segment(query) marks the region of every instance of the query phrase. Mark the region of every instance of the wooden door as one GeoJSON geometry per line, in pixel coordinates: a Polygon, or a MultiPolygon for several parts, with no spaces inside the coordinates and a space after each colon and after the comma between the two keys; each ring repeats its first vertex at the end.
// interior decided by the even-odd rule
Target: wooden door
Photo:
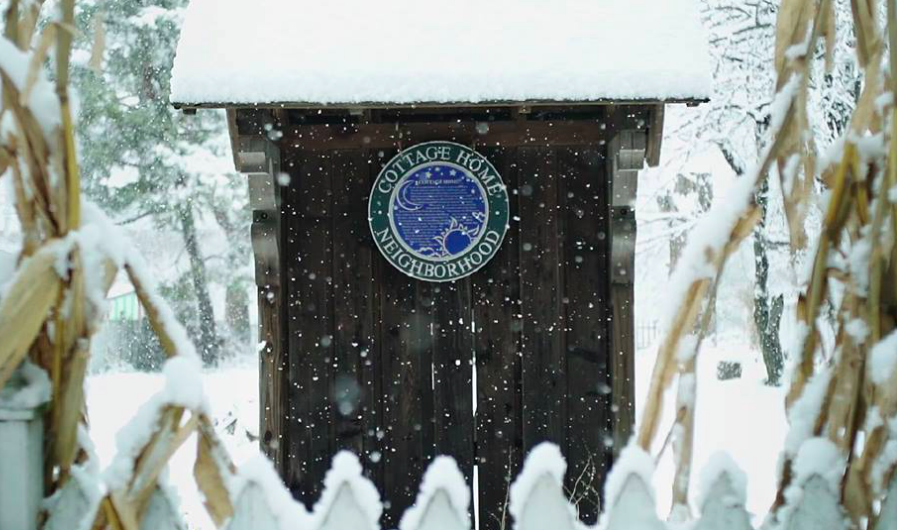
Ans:
{"type": "Polygon", "coordinates": [[[599,506],[599,494],[610,459],[611,420],[610,341],[609,214],[603,145],[593,143],[580,145],[478,148],[501,173],[511,197],[511,226],[500,251],[486,267],[466,279],[440,285],[412,280],[385,262],[374,246],[367,223],[367,197],[374,178],[397,149],[292,150],[284,154],[281,167],[291,178],[282,193],[283,300],[288,360],[283,434],[283,476],[294,495],[310,506],[317,500],[325,473],[335,452],[345,448],[359,454],[366,470],[387,502],[383,527],[395,527],[401,514],[413,501],[427,463],[437,454],[453,455],[472,488],[475,465],[479,476],[480,529],[499,529],[510,523],[505,505],[508,488],[529,449],[543,441],[557,442],[568,461],[567,486],[585,521],[594,522],[599,506]]]}

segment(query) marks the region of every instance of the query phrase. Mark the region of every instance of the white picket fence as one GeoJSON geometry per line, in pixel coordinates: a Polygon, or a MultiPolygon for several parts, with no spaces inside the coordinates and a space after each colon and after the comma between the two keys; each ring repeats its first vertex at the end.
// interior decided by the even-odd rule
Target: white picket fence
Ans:
{"type": "MultiPolygon", "coordinates": [[[[355,455],[345,452],[337,455],[326,477],[321,499],[311,512],[293,500],[268,461],[262,458],[243,466],[230,485],[235,514],[225,525],[225,530],[378,530],[382,504],[376,488],[362,473],[362,466],[355,455]]],[[[653,459],[638,449],[627,448],[608,480],[606,499],[608,508],[596,528],[609,530],[753,530],[745,505],[745,476],[726,456],[711,464],[705,474],[704,494],[699,504],[700,514],[686,525],[663,522],[657,516],[650,475],[653,471],[653,459]]],[[[511,488],[509,506],[514,530],[587,530],[587,526],[578,521],[575,507],[567,501],[562,484],[566,465],[556,445],[544,444],[532,450],[511,488]]],[[[452,458],[440,457],[432,462],[425,474],[415,503],[402,517],[398,530],[470,530],[472,526],[469,516],[470,494],[463,476],[452,458]]],[[[763,526],[775,530],[842,530],[852,528],[839,503],[837,481],[829,474],[798,476],[787,495],[789,504],[780,513],[780,520],[763,526]]],[[[47,530],[69,530],[92,518],[99,501],[101,488],[87,473],[76,475],[53,502],[47,530]]],[[[184,530],[186,526],[166,493],[158,488],[140,530],[184,530]]],[[[882,509],[880,518],[871,530],[889,530],[897,528],[897,497],[890,494],[882,509]]]]}

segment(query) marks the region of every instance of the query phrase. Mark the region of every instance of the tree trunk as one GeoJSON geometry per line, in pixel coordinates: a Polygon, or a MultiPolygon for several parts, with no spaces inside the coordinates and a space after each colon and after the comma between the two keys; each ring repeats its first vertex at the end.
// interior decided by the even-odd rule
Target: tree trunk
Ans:
{"type": "Polygon", "coordinates": [[[192,208],[189,204],[182,204],[178,206],[181,231],[189,258],[191,269],[190,273],[198,305],[199,319],[199,348],[202,360],[205,365],[212,365],[217,361],[219,352],[220,344],[216,329],[215,319],[206,278],[206,267],[199,248],[192,208]]]}
{"type": "MultiPolygon", "coordinates": [[[[247,282],[241,281],[245,274],[238,272],[233,275],[221,279],[226,283],[225,310],[225,318],[226,330],[222,332],[226,344],[234,343],[235,351],[243,349],[251,339],[249,316],[250,298],[245,284],[251,282],[251,278],[246,277],[247,282]]],[[[246,256],[250,250],[247,245],[246,232],[239,227],[229,218],[228,213],[221,205],[212,201],[209,206],[216,221],[231,243],[228,249],[228,256],[246,256]]],[[[247,212],[242,213],[248,216],[247,212]]]]}
{"type": "Polygon", "coordinates": [[[753,317],[758,336],[759,342],[767,373],[767,384],[775,386],[780,385],[784,364],[779,337],[779,328],[784,302],[783,298],[780,294],[770,303],[768,287],[769,264],[765,234],[765,225],[767,212],[768,190],[768,183],[764,180],[757,194],[757,203],[761,210],[761,219],[754,233],[755,275],[756,284],[755,288],[753,317]]]}
{"type": "Polygon", "coordinates": [[[225,311],[225,318],[230,335],[229,339],[237,342],[238,346],[243,347],[250,339],[249,310],[249,299],[246,288],[242,284],[238,283],[229,285],[226,292],[225,311]]]}
{"type": "MultiPolygon", "coordinates": [[[[767,384],[777,386],[781,383],[784,362],[779,337],[780,322],[784,304],[783,296],[777,296],[770,305],[768,286],[769,263],[765,233],[768,199],[768,181],[764,178],[756,195],[756,200],[761,212],[760,221],[754,231],[755,279],[754,304],[753,317],[765,366],[767,371],[767,384]]],[[[743,177],[745,170],[732,151],[723,143],[718,146],[729,165],[739,178],[743,177]]],[[[769,123],[765,122],[757,122],[756,129],[758,146],[769,123]]]]}

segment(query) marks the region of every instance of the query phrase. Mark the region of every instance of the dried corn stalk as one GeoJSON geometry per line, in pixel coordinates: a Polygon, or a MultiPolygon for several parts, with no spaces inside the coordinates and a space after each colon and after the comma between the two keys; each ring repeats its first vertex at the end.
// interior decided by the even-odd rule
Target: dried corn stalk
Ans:
{"type": "MultiPolygon", "coordinates": [[[[700,274],[678,274],[685,288],[658,356],[637,441],[647,451],[656,439],[664,393],[678,372],[680,379],[680,397],[673,436],[678,437],[677,474],[673,487],[675,504],[687,504],[691,448],[693,433],[694,400],[684,399],[694,370],[694,357],[677,358],[686,336],[699,331],[699,309],[722,273],[726,257],[753,226],[750,214],[756,209],[748,197],[774,167],[782,182],[783,200],[794,254],[805,248],[804,223],[815,181],[830,188],[819,239],[810,243],[813,268],[797,304],[797,319],[801,328],[792,358],[796,365],[787,398],[793,420],[811,425],[809,436],[830,444],[846,464],[840,492],[842,503],[855,525],[873,524],[897,468],[897,461],[884,450],[888,442],[897,442],[897,434],[890,425],[897,424],[897,371],[891,361],[897,360],[897,246],[897,0],[887,0],[887,20],[876,20],[880,5],[873,0],[852,0],[852,25],[857,38],[856,61],[863,68],[864,85],[840,153],[827,167],[818,167],[807,105],[816,50],[824,48],[827,67],[838,58],[833,47],[835,11],[830,0],[783,0],[778,16],[774,67],[778,76],[776,100],[773,105],[770,147],[731,206],[710,214],[706,224],[728,226],[724,240],[706,241],[699,236],[688,244],[700,274]],[[821,353],[816,320],[825,306],[835,309],[837,330],[835,356],[827,361],[821,353]],[[808,391],[808,382],[818,375],[824,386],[808,391]],[[812,400],[811,406],[794,406],[802,400],[812,400]],[[810,418],[793,416],[816,410],[810,418]]],[[[798,449],[783,450],[784,458],[774,516],[786,502],[785,491],[792,486],[792,464],[798,449]]]]}
{"type": "MultiPolygon", "coordinates": [[[[10,175],[15,193],[15,207],[23,233],[23,246],[17,269],[0,304],[0,389],[26,357],[51,375],[52,397],[46,419],[45,493],[50,496],[65,485],[73,465],[87,458],[87,451],[79,445],[77,433],[85,418],[84,383],[92,336],[102,325],[102,301],[119,270],[124,270],[134,286],[152,326],[167,354],[195,360],[196,354],[185,333],[144,272],[142,261],[125,240],[110,245],[107,240],[117,230],[98,212],[85,210],[81,198],[73,120],[68,95],[69,59],[74,31],[74,0],[59,1],[60,16],[36,34],[41,2],[12,0],[6,4],[4,34],[0,41],[0,79],[3,88],[0,116],[8,118],[0,130],[0,174],[10,175]],[[52,56],[56,80],[51,85],[44,71],[44,61],[52,56]]],[[[234,513],[226,483],[235,471],[200,403],[160,400],[146,432],[151,433],[128,458],[125,475],[101,501],[92,527],[137,530],[153,496],[159,487],[158,478],[173,454],[194,433],[199,441],[199,456],[195,468],[197,483],[206,496],[210,514],[220,526],[234,513]]],[[[103,29],[98,25],[92,67],[98,68],[102,59],[103,29]]]]}

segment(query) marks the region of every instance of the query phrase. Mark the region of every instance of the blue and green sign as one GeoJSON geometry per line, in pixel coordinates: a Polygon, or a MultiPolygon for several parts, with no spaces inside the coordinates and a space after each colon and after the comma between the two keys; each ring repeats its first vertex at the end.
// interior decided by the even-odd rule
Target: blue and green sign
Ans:
{"type": "Polygon", "coordinates": [[[471,149],[457,143],[437,141],[419,144],[402,151],[383,168],[374,184],[369,203],[369,222],[376,245],[390,263],[408,276],[424,281],[437,282],[451,281],[468,276],[484,266],[498,251],[508,227],[509,205],[507,190],[494,166],[483,156],[471,149]]]}

